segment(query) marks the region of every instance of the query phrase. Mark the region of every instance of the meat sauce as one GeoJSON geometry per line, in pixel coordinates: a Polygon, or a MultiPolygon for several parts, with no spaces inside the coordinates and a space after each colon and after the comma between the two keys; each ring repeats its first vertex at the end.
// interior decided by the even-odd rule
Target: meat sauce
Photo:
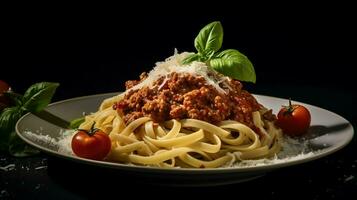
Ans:
{"type": "MultiPolygon", "coordinates": [[[[146,116],[151,118],[155,122],[161,122],[172,119],[182,119],[189,118],[203,120],[215,124],[224,120],[234,120],[245,124],[255,130],[256,128],[253,123],[252,112],[257,111],[262,107],[250,93],[242,89],[242,83],[236,80],[227,80],[225,85],[221,84],[219,85],[227,92],[223,93],[218,92],[213,86],[207,84],[203,77],[185,73],[179,73],[173,72],[165,77],[161,77],[154,83],[152,87],[142,87],[141,89],[129,91],[121,101],[117,102],[114,106],[123,116],[126,124],[138,118],[146,116]]],[[[129,81],[125,84],[127,90],[139,83],[146,78],[146,74],[142,74],[139,81],[129,81]]]]}

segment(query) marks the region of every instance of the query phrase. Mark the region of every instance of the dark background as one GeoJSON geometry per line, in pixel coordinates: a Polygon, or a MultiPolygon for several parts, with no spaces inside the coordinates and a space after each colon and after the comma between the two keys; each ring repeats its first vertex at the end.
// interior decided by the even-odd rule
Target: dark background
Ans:
{"type": "MultiPolygon", "coordinates": [[[[355,105],[356,100],[354,70],[356,66],[355,17],[349,7],[331,6],[328,10],[321,6],[309,9],[307,4],[304,9],[289,10],[290,7],[262,12],[254,9],[242,13],[243,8],[222,15],[211,12],[189,14],[182,10],[178,12],[147,14],[136,10],[131,14],[113,14],[92,12],[78,16],[69,16],[66,12],[37,14],[33,12],[13,21],[5,20],[6,40],[10,45],[6,47],[0,73],[0,79],[7,81],[15,91],[22,92],[33,83],[43,81],[59,82],[61,84],[54,98],[54,101],[80,96],[124,90],[124,82],[129,79],[136,79],[142,71],[149,71],[156,63],[173,54],[175,47],[180,51],[194,51],[193,40],[203,26],[215,20],[221,21],[224,29],[223,49],[234,48],[247,55],[254,65],[257,75],[257,84],[246,83],[245,86],[250,92],[292,99],[316,105],[340,114],[351,122],[355,128],[357,119],[355,105]]],[[[306,164],[279,170],[255,181],[244,184],[204,189],[209,194],[218,196],[222,193],[234,191],[238,188],[247,193],[251,188],[262,188],[252,196],[258,197],[285,198],[298,190],[297,197],[319,198],[344,197],[355,195],[356,181],[356,138],[351,144],[339,152],[326,158],[306,164]]],[[[69,198],[78,199],[92,197],[96,192],[86,190],[86,183],[94,184],[98,181],[105,181],[96,171],[85,166],[71,165],[41,153],[39,157],[24,159],[16,159],[5,156],[1,158],[4,165],[12,162],[16,163],[16,170],[3,173],[3,186],[12,198],[21,196],[69,198]],[[42,163],[46,164],[48,159],[48,170],[40,171],[34,168],[42,163]],[[61,162],[67,167],[67,172],[62,176],[61,162]],[[21,189],[21,195],[14,192],[25,185],[29,189],[21,189]],[[80,178],[69,183],[69,179],[76,175],[80,178]],[[82,171],[79,175],[72,172],[78,169],[82,171]],[[87,171],[94,179],[88,178],[87,171]]],[[[153,192],[162,192],[159,186],[141,186],[153,192]]],[[[198,192],[203,189],[180,189],[184,192],[198,192]]],[[[110,185],[109,189],[114,193],[116,187],[110,185]]],[[[170,192],[175,192],[176,188],[165,188],[170,192]]],[[[104,183],[99,189],[103,190],[107,188],[104,183]]],[[[130,190],[132,185],[123,188],[130,190]]],[[[116,183],[121,186],[125,184],[116,183]]]]}
{"type": "MultiPolygon", "coordinates": [[[[357,118],[355,112],[348,112],[355,109],[353,102],[356,102],[355,88],[356,46],[355,15],[348,5],[335,4],[326,8],[322,5],[315,7],[293,7],[270,9],[250,9],[233,12],[229,10],[223,15],[205,12],[193,14],[185,10],[168,12],[154,11],[150,13],[138,11],[130,13],[92,11],[81,15],[71,15],[67,13],[47,11],[39,13],[33,12],[27,15],[22,15],[14,21],[5,21],[6,44],[8,43],[3,54],[4,62],[1,68],[0,78],[10,83],[13,89],[21,93],[33,83],[43,81],[59,82],[61,84],[54,98],[55,101],[72,97],[117,91],[123,91],[125,81],[129,79],[137,79],[141,72],[151,70],[157,61],[161,61],[173,54],[175,47],[180,51],[195,51],[193,42],[200,29],[205,25],[216,20],[221,21],[224,29],[223,49],[234,48],[245,54],[254,64],[257,76],[257,84],[246,83],[245,86],[250,92],[293,99],[327,108],[344,116],[351,120],[357,118]],[[318,95],[315,91],[321,91],[323,95],[318,95]],[[333,102],[342,102],[342,106],[333,102]]],[[[229,9],[229,5],[221,9],[229,9]]]]}
{"type": "Polygon", "coordinates": [[[251,87],[252,91],[267,84],[289,84],[306,86],[333,87],[342,90],[352,89],[354,83],[355,51],[355,20],[352,12],[337,7],[332,9],[289,11],[291,10],[265,12],[255,11],[222,15],[207,14],[187,15],[180,15],[175,13],[150,15],[146,14],[116,15],[97,14],[78,16],[68,16],[64,13],[31,14],[18,19],[15,24],[12,20],[6,29],[8,46],[3,57],[8,63],[2,66],[1,77],[12,85],[14,90],[22,91],[34,82],[43,81],[54,81],[62,83],[57,98],[65,98],[81,95],[123,90],[124,80],[137,78],[142,71],[149,71],[154,65],[156,61],[161,61],[173,54],[175,47],[180,51],[194,51],[193,41],[200,29],[205,25],[213,21],[218,20],[222,22],[224,29],[224,36],[223,49],[232,48],[237,49],[248,56],[254,65],[257,73],[257,84],[251,87]]]}

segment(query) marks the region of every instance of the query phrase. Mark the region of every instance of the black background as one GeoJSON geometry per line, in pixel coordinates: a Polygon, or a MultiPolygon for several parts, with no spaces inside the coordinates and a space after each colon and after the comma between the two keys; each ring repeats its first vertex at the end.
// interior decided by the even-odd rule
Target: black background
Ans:
{"type": "MultiPolygon", "coordinates": [[[[250,92],[287,98],[313,104],[335,112],[347,118],[356,127],[356,114],[355,73],[355,18],[348,6],[332,5],[327,9],[322,6],[311,8],[309,4],[292,10],[295,5],[274,9],[262,9],[262,10],[226,7],[218,10],[229,9],[224,15],[216,14],[214,6],[202,13],[190,14],[184,10],[168,12],[153,11],[148,13],[134,10],[124,14],[117,14],[125,11],[126,7],[119,7],[116,12],[99,12],[91,9],[84,14],[73,16],[64,11],[52,13],[51,8],[44,13],[31,12],[27,15],[8,17],[5,21],[6,44],[0,74],[0,79],[7,81],[15,91],[22,92],[33,83],[43,81],[59,82],[61,84],[54,98],[54,101],[80,96],[124,90],[124,82],[129,79],[136,79],[142,71],[149,71],[156,63],[173,54],[175,47],[180,51],[194,51],[193,40],[202,27],[212,21],[221,20],[224,30],[223,49],[234,48],[248,56],[254,65],[257,75],[257,84],[246,83],[245,86],[250,92]]],[[[298,197],[324,198],[329,197],[344,197],[355,193],[356,183],[356,138],[347,148],[325,159],[275,172],[253,182],[223,187],[204,189],[209,194],[216,195],[242,188],[247,196],[248,190],[256,187],[261,188],[254,196],[260,197],[283,198],[299,189],[298,197]],[[345,178],[354,175],[352,181],[345,178]]],[[[97,193],[93,190],[88,192],[84,184],[105,181],[100,175],[92,174],[92,180],[84,173],[97,171],[83,166],[74,166],[41,153],[39,157],[24,159],[16,159],[5,156],[3,163],[16,162],[16,171],[3,173],[4,186],[12,197],[30,194],[35,197],[52,198],[88,198],[97,193]],[[82,170],[76,181],[68,182],[76,173],[61,176],[61,164],[68,166],[67,171],[82,170]],[[40,171],[33,169],[41,162],[46,162],[50,159],[48,171],[40,171]],[[13,192],[27,184],[28,189],[22,189],[23,194],[19,195],[13,192]],[[22,166],[28,166],[30,170],[19,169],[22,166]],[[25,180],[23,184],[17,184],[19,180],[25,180]]],[[[140,186],[159,193],[161,188],[155,186],[140,186]]],[[[201,189],[185,189],[184,192],[197,192],[201,189]]],[[[101,184],[100,190],[106,190],[106,186],[101,184]]],[[[176,188],[165,189],[175,193],[176,188]]],[[[110,186],[111,194],[116,187],[110,186]]],[[[117,182],[119,188],[124,184],[117,182]]],[[[129,189],[133,185],[127,186],[123,189],[129,189]]]]}
{"type": "Polygon", "coordinates": [[[355,53],[354,17],[351,11],[337,7],[325,10],[322,6],[319,10],[311,9],[291,10],[287,9],[269,10],[262,12],[256,10],[220,15],[206,13],[193,15],[183,14],[177,12],[148,14],[138,11],[134,14],[112,14],[91,12],[91,15],[73,16],[62,13],[47,13],[23,15],[15,21],[5,21],[7,38],[5,42],[9,44],[5,50],[3,58],[7,63],[2,66],[1,77],[12,85],[14,90],[22,91],[34,82],[43,81],[54,81],[62,83],[57,98],[66,98],[80,95],[123,90],[124,80],[137,78],[142,71],[149,71],[154,65],[156,61],[161,61],[173,54],[175,47],[180,51],[194,51],[193,41],[200,29],[210,22],[217,20],[222,22],[224,29],[224,36],[223,49],[234,48],[247,55],[254,64],[257,74],[257,84],[251,90],[267,84],[290,84],[308,86],[334,87],[340,90],[352,89],[354,77],[353,69],[356,63],[353,57],[355,53]]]}

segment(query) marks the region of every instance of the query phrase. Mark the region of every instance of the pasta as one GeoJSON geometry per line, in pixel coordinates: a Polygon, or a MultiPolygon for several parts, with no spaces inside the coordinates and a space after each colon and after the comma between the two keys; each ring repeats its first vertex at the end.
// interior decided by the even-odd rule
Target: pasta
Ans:
{"type": "Polygon", "coordinates": [[[156,122],[151,118],[147,116],[141,116],[125,124],[123,113],[113,109],[113,105],[125,98],[128,91],[103,101],[98,111],[85,117],[85,122],[81,124],[79,128],[89,130],[93,123],[96,122],[96,127],[108,133],[112,142],[112,149],[106,159],[110,161],[143,165],[163,167],[176,167],[211,168],[229,166],[241,160],[257,159],[273,156],[280,151],[282,138],[280,129],[276,128],[273,121],[266,120],[261,116],[270,111],[263,107],[256,111],[252,112],[252,121],[257,130],[255,130],[243,123],[233,120],[223,120],[215,124],[203,120],[190,118],[178,119],[172,119],[160,122],[156,122]]]}
{"type": "Polygon", "coordinates": [[[143,117],[135,120],[125,127],[123,120],[116,112],[108,108],[86,117],[86,122],[79,127],[82,129],[89,129],[92,123],[96,120],[98,128],[109,132],[112,143],[112,150],[107,159],[120,162],[128,162],[138,164],[160,166],[160,167],[189,166],[200,168],[210,168],[219,167],[231,162],[235,162],[238,159],[255,159],[265,157],[270,157],[279,152],[281,136],[280,130],[276,129],[270,122],[265,122],[260,119],[260,113],[254,113],[254,121],[261,123],[256,125],[265,131],[265,136],[262,140],[250,127],[235,121],[222,121],[218,126],[210,124],[204,121],[194,119],[172,120],[166,122],[162,124],[155,124],[149,117],[143,117]],[[240,132],[238,137],[233,136],[232,132],[240,132]],[[265,123],[268,128],[266,131],[261,125],[265,123]]]}

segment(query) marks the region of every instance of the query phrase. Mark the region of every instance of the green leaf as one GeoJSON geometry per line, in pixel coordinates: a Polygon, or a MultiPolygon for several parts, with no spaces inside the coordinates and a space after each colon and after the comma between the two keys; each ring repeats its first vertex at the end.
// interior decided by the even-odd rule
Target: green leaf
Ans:
{"type": "Polygon", "coordinates": [[[198,54],[192,54],[188,56],[182,60],[181,64],[183,65],[187,65],[194,61],[199,61],[201,60],[201,56],[198,54]]]}
{"type": "Polygon", "coordinates": [[[203,57],[202,62],[205,62],[209,60],[213,57],[214,57],[215,53],[213,50],[207,50],[204,52],[204,56],[201,57],[203,57]]]}
{"type": "Polygon", "coordinates": [[[73,129],[77,129],[85,120],[85,117],[82,117],[75,119],[70,122],[69,128],[73,129]]]}
{"type": "Polygon", "coordinates": [[[13,130],[16,123],[18,119],[20,119],[24,112],[20,107],[11,107],[9,108],[5,108],[3,111],[0,115],[0,133],[2,136],[5,132],[7,133],[11,132],[13,130]]]}
{"type": "Polygon", "coordinates": [[[238,51],[233,49],[230,49],[223,51],[216,55],[216,58],[213,59],[209,61],[209,65],[214,69],[219,72],[227,76],[229,76],[235,79],[243,81],[251,82],[255,83],[256,81],[256,76],[254,68],[252,64],[247,57],[238,51]]]}
{"type": "Polygon", "coordinates": [[[221,48],[223,40],[223,30],[222,26],[220,22],[216,21],[211,23],[207,25],[202,29],[201,30],[195,39],[194,43],[195,47],[199,53],[207,57],[212,57],[207,54],[213,55],[213,53],[218,51],[221,48]]]}
{"type": "Polygon", "coordinates": [[[37,83],[31,86],[25,93],[23,99],[23,107],[29,111],[32,112],[38,112],[45,108],[51,101],[52,98],[56,90],[56,89],[59,85],[59,83],[43,82],[39,83],[37,83]]]}
{"type": "Polygon", "coordinates": [[[18,157],[22,157],[38,154],[40,151],[30,146],[26,143],[17,135],[15,131],[14,131],[10,133],[9,148],[9,153],[13,156],[18,157]]]}
{"type": "Polygon", "coordinates": [[[23,140],[17,136],[15,130],[15,126],[18,120],[28,111],[35,113],[42,111],[48,104],[51,100],[59,84],[55,83],[44,82],[42,83],[38,83],[33,85],[27,90],[23,96],[19,94],[12,92],[6,92],[5,95],[9,98],[15,102],[16,106],[4,109],[0,114],[0,151],[8,151],[11,155],[20,157],[32,155],[38,153],[39,151],[26,144],[23,140]]]}
{"type": "Polygon", "coordinates": [[[21,117],[21,116],[26,113],[19,107],[12,107],[8,108],[5,108],[3,111],[0,115],[0,148],[2,151],[6,151],[8,150],[10,134],[14,131],[14,128],[16,123],[21,117]]]}

